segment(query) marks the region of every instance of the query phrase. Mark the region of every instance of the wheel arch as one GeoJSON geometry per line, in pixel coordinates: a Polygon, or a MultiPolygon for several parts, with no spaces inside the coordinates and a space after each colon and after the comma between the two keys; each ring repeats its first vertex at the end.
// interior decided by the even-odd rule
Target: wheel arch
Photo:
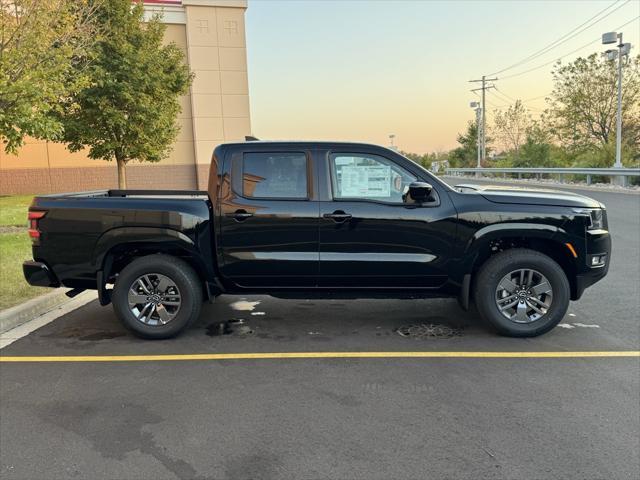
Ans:
{"type": "Polygon", "coordinates": [[[570,286],[572,300],[577,299],[577,284],[576,280],[577,270],[576,260],[567,244],[567,234],[563,229],[556,226],[537,224],[501,224],[486,227],[477,232],[467,245],[463,260],[464,272],[460,297],[460,303],[464,308],[468,306],[478,272],[489,258],[499,252],[515,248],[527,248],[545,254],[559,264],[566,276],[570,286]]]}
{"type": "Polygon", "coordinates": [[[169,255],[180,258],[188,263],[194,269],[201,281],[205,298],[211,298],[211,292],[208,285],[215,280],[210,266],[206,261],[194,242],[182,232],[166,228],[124,227],[109,230],[102,235],[96,244],[93,257],[94,267],[97,272],[97,287],[100,304],[105,305],[110,302],[110,290],[106,289],[107,284],[112,283],[120,272],[130,263],[137,258],[157,254],[169,255]]]}

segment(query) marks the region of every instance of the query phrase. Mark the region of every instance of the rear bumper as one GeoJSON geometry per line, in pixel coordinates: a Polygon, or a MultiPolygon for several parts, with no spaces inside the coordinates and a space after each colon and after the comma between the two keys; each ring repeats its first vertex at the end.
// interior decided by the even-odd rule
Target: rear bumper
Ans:
{"type": "Polygon", "coordinates": [[[47,266],[47,265],[41,262],[31,261],[25,261],[23,264],[23,272],[26,280],[31,286],[50,287],[59,287],[60,283],[53,272],[47,266]]]}

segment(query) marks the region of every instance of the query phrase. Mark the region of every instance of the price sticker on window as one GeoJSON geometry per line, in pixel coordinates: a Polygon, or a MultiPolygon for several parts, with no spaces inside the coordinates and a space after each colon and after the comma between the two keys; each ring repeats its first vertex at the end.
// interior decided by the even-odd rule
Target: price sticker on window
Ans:
{"type": "Polygon", "coordinates": [[[364,166],[344,165],[341,169],[340,196],[345,197],[390,197],[391,193],[391,170],[390,166],[364,166]]]}

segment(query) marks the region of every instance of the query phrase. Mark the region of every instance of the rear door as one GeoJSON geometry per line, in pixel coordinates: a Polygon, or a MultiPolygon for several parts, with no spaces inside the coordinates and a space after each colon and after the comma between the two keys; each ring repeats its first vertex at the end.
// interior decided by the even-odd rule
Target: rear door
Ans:
{"type": "Polygon", "coordinates": [[[310,152],[299,148],[285,148],[274,146],[261,146],[253,151],[249,149],[233,153],[225,161],[220,196],[220,214],[219,257],[222,276],[241,287],[266,288],[280,287],[285,288],[316,286],[319,262],[318,239],[319,206],[314,185],[313,162],[310,152]]]}
{"type": "Polygon", "coordinates": [[[438,185],[411,162],[399,156],[393,158],[380,152],[345,149],[326,153],[324,161],[326,175],[321,184],[325,189],[320,206],[320,268],[319,285],[325,287],[400,289],[428,289],[441,287],[447,279],[447,267],[454,243],[455,227],[455,210],[442,186],[438,185]],[[403,196],[410,183],[415,181],[431,181],[434,187],[432,201],[423,204],[405,203],[403,196]]]}

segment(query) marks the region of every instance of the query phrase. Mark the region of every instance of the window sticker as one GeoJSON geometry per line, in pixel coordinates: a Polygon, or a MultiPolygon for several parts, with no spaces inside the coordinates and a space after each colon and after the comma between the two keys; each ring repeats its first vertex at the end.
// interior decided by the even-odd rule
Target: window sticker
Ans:
{"type": "Polygon", "coordinates": [[[335,158],[335,165],[338,166],[350,165],[355,163],[355,159],[351,157],[339,157],[335,158]]]}
{"type": "Polygon", "coordinates": [[[391,166],[343,165],[341,169],[340,194],[341,197],[390,197],[391,177],[391,166]]]}

